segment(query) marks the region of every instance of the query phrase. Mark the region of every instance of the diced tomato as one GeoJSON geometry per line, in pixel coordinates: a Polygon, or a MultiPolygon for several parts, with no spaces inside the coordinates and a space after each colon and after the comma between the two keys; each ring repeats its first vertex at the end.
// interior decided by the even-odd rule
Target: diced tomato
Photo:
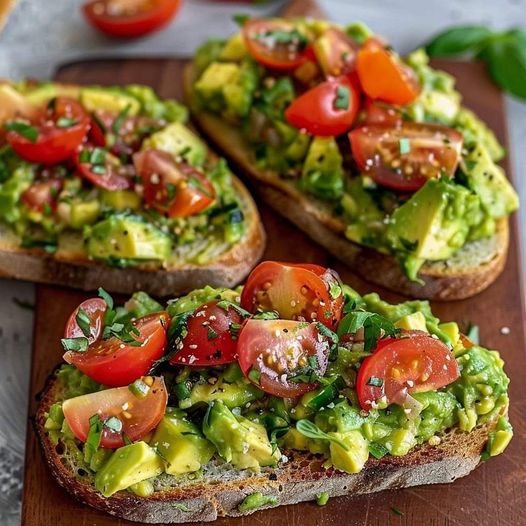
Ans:
{"type": "Polygon", "coordinates": [[[88,340],[90,344],[96,341],[102,336],[102,332],[104,328],[104,316],[107,309],[107,303],[101,298],[91,298],[82,302],[71,314],[65,327],[64,338],[76,338],[85,336],[77,321],[77,316],[79,311],[83,311],[87,316],[89,320],[90,334],[88,340]]]}
{"type": "Polygon", "coordinates": [[[62,188],[63,184],[63,179],[59,178],[47,178],[34,181],[22,194],[21,199],[24,204],[33,210],[43,213],[52,212],[56,209],[58,195],[62,188]]]}
{"type": "Polygon", "coordinates": [[[162,377],[147,377],[141,380],[149,387],[143,398],[139,398],[132,393],[128,387],[122,387],[104,390],[68,399],[63,404],[64,416],[69,427],[77,439],[86,443],[90,429],[90,420],[93,416],[98,415],[103,424],[101,436],[100,447],[111,449],[122,447],[125,443],[125,437],[131,441],[140,440],[156,427],[165,413],[168,397],[167,390],[162,377]],[[117,431],[105,425],[112,417],[121,422],[121,430],[117,431]]]}
{"type": "Polygon", "coordinates": [[[354,161],[362,172],[372,178],[379,184],[396,190],[407,191],[416,191],[430,178],[443,176],[453,177],[459,162],[463,140],[462,134],[456,130],[439,125],[405,122],[399,126],[369,125],[354,129],[349,134],[354,161]]]}
{"type": "Polygon", "coordinates": [[[330,27],[323,32],[314,42],[312,46],[317,60],[327,78],[339,77],[352,71],[354,68],[358,46],[353,40],[342,31],[335,27],[330,27]]]}
{"type": "Polygon", "coordinates": [[[349,130],[354,122],[359,108],[360,95],[357,85],[348,77],[339,77],[341,78],[326,81],[310,89],[296,99],[292,103],[285,111],[285,118],[293,126],[299,129],[304,130],[313,135],[324,136],[338,136],[349,130]]]}
{"type": "Polygon", "coordinates": [[[176,14],[181,4],[181,0],[91,0],[84,4],[82,8],[84,14],[88,21],[95,27],[108,35],[123,38],[132,38],[142,36],[157,30],[167,24],[176,14]]]}
{"type": "Polygon", "coordinates": [[[358,52],[356,67],[362,89],[368,97],[399,105],[406,105],[412,102],[418,96],[420,89],[419,83],[413,70],[403,62],[377,38],[369,38],[358,52]]]}
{"type": "Polygon", "coordinates": [[[68,363],[75,365],[79,370],[94,380],[104,385],[111,386],[123,386],[148,373],[154,362],[163,356],[167,343],[167,329],[169,322],[169,317],[165,311],[157,313],[150,314],[136,320],[133,324],[138,330],[139,334],[132,337],[142,345],[126,343],[114,336],[107,339],[99,339],[93,342],[85,352],[67,351],[64,355],[64,360],[68,363]]]}
{"type": "Polygon", "coordinates": [[[36,137],[29,137],[27,133],[11,130],[7,135],[7,140],[16,153],[23,159],[31,162],[49,165],[59,163],[68,160],[84,140],[89,130],[90,122],[88,115],[77,101],[64,97],[57,97],[51,101],[46,111],[38,120],[29,124],[36,137]]]}
{"type": "Polygon", "coordinates": [[[196,168],[183,161],[178,162],[168,153],[160,150],[148,149],[134,155],[133,160],[137,173],[141,177],[144,188],[144,199],[147,205],[172,218],[179,217],[186,217],[197,214],[210,206],[215,201],[215,191],[211,182],[196,168]]]}
{"type": "Polygon", "coordinates": [[[424,332],[407,333],[401,338],[388,338],[380,341],[378,346],[371,356],[364,359],[359,368],[356,384],[356,389],[361,407],[366,410],[371,410],[379,401],[403,405],[407,398],[407,394],[436,390],[453,382],[460,376],[458,365],[452,353],[445,344],[424,332]]]}
{"type": "Polygon", "coordinates": [[[272,19],[255,19],[247,22],[243,27],[244,40],[249,53],[256,60],[268,68],[285,71],[295,69],[306,60],[305,51],[309,43],[307,38],[295,28],[293,24],[284,20],[272,19]]]}
{"type": "Polygon", "coordinates": [[[296,397],[316,388],[318,384],[314,378],[324,374],[327,368],[331,342],[320,333],[316,324],[285,320],[248,320],[243,327],[239,335],[238,345],[239,363],[245,376],[267,393],[285,398],[296,397]]]}

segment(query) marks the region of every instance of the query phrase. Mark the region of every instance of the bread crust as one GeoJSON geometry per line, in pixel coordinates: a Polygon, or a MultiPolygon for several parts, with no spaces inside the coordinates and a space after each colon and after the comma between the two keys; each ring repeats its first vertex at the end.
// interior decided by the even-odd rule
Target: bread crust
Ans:
{"type": "MultiPolygon", "coordinates": [[[[238,178],[232,175],[233,186],[241,203],[245,219],[246,231],[242,240],[215,259],[204,265],[189,263],[162,269],[156,264],[141,264],[126,269],[116,268],[74,253],[61,255],[49,254],[40,249],[22,249],[0,233],[0,277],[5,277],[66,286],[86,290],[94,290],[100,287],[115,293],[130,294],[137,290],[142,290],[156,296],[180,295],[208,284],[218,287],[233,287],[242,281],[261,258],[266,244],[266,235],[256,206],[249,192],[238,178]]],[[[214,161],[218,157],[210,151],[207,159],[214,161]]]]}
{"type": "Polygon", "coordinates": [[[330,468],[323,468],[324,459],[319,455],[295,451],[284,451],[289,460],[276,468],[265,468],[258,475],[243,471],[234,478],[201,479],[193,482],[188,482],[164,491],[156,491],[151,497],[140,497],[124,490],[107,499],[96,491],[91,481],[77,476],[68,464],[62,461],[57,447],[53,446],[44,427],[47,412],[52,404],[59,399],[60,389],[55,375],[48,379],[35,419],[35,428],[46,460],[56,481],[73,496],[84,503],[115,516],[133,521],[148,523],[175,523],[201,521],[212,521],[222,516],[242,516],[271,506],[267,506],[242,513],[237,508],[245,497],[255,492],[274,496],[279,500],[277,506],[312,500],[321,492],[327,492],[330,497],[371,493],[388,489],[396,489],[427,484],[449,483],[470,473],[478,465],[489,434],[495,428],[496,420],[480,426],[468,433],[454,429],[443,434],[441,442],[438,446],[432,446],[427,443],[417,446],[407,455],[400,457],[387,456],[380,460],[371,458],[359,474],[349,474],[330,468]]]}
{"type": "MultiPolygon", "coordinates": [[[[211,113],[193,110],[193,116],[199,127],[232,162],[248,177],[255,182],[254,188],[262,200],[297,226],[335,256],[351,267],[366,280],[402,294],[423,299],[442,300],[456,300],[468,298],[484,290],[500,275],[505,265],[509,241],[509,227],[507,218],[498,219],[495,235],[482,246],[475,266],[469,262],[459,265],[450,260],[425,264],[418,275],[424,282],[423,286],[409,280],[394,257],[350,241],[344,237],[345,224],[333,215],[326,203],[303,193],[292,183],[282,178],[274,171],[260,168],[255,165],[251,150],[238,129],[211,113]]],[[[187,105],[192,109],[192,88],[196,70],[190,62],[184,73],[184,92],[187,105]]]]}

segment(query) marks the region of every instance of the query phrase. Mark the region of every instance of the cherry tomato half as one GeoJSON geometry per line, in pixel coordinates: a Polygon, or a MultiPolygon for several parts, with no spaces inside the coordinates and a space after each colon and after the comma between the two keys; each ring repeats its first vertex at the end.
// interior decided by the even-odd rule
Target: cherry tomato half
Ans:
{"type": "Polygon", "coordinates": [[[314,42],[312,46],[318,63],[327,78],[340,76],[348,73],[353,70],[356,58],[357,46],[355,42],[341,30],[335,27],[330,27],[323,32],[314,42]]]}
{"type": "Polygon", "coordinates": [[[89,22],[95,27],[108,35],[123,38],[135,38],[156,31],[169,22],[176,14],[181,4],[181,0],[91,0],[82,6],[83,13],[89,22]]]}
{"type": "Polygon", "coordinates": [[[85,352],[67,351],[63,357],[66,362],[75,366],[82,372],[97,382],[109,386],[121,386],[126,385],[143,375],[147,374],[154,362],[162,357],[167,344],[167,329],[169,322],[169,315],[165,312],[150,314],[136,320],[133,325],[140,331],[135,340],[143,343],[139,346],[124,343],[116,337],[94,341],[85,352]]]}
{"type": "Polygon", "coordinates": [[[365,114],[364,124],[369,125],[377,125],[375,124],[387,125],[395,127],[402,124],[403,120],[400,108],[380,101],[375,101],[366,97],[364,106],[365,114]]]}
{"type": "Polygon", "coordinates": [[[453,177],[458,164],[463,141],[462,133],[440,125],[405,122],[400,126],[369,125],[354,129],[349,134],[353,157],[359,169],[371,177],[379,184],[396,190],[413,191],[418,189],[430,178],[442,176],[453,177]]]}
{"type": "Polygon", "coordinates": [[[90,124],[90,119],[82,107],[77,101],[64,97],[57,97],[51,101],[45,113],[38,122],[31,124],[37,134],[35,140],[15,131],[10,131],[7,135],[7,140],[15,152],[23,159],[32,162],[50,165],[62,162],[70,158],[85,138],[88,132],[90,124]]]}
{"type": "Polygon", "coordinates": [[[85,336],[77,321],[77,317],[79,310],[84,311],[89,319],[90,331],[90,335],[88,338],[90,345],[101,337],[104,326],[104,316],[107,309],[107,303],[101,298],[91,298],[82,302],[72,313],[67,321],[64,333],[64,338],[75,338],[85,336]]]}
{"type": "Polygon", "coordinates": [[[245,376],[267,393],[282,397],[297,397],[316,388],[317,383],[308,381],[311,372],[321,376],[326,372],[331,343],[319,331],[316,324],[285,320],[252,320],[247,321],[241,330],[238,341],[239,364],[245,376]],[[298,378],[303,372],[307,378],[298,378]],[[299,381],[292,381],[295,375],[299,381]]]}
{"type": "Polygon", "coordinates": [[[350,129],[355,120],[359,107],[360,98],[359,91],[356,83],[348,77],[342,77],[323,82],[307,91],[294,100],[285,111],[285,118],[294,127],[305,130],[312,135],[323,136],[335,136],[343,134],[350,129]]]}
{"type": "Polygon", "coordinates": [[[184,161],[178,162],[169,153],[159,150],[149,149],[138,153],[133,156],[134,165],[138,174],[141,178],[144,186],[144,199],[147,205],[172,218],[179,217],[187,217],[200,212],[209,207],[215,201],[215,191],[213,185],[201,172],[184,161]]]}
{"type": "Polygon", "coordinates": [[[356,64],[356,68],[362,89],[368,97],[399,105],[406,105],[410,103],[418,96],[420,89],[419,83],[413,70],[405,64],[377,38],[369,38],[358,52],[356,64]]]}
{"type": "Polygon", "coordinates": [[[258,62],[269,68],[279,70],[293,70],[306,60],[305,51],[309,43],[307,38],[291,23],[284,20],[272,19],[255,19],[247,22],[243,27],[244,40],[249,53],[258,62]]]}
{"type": "Polygon", "coordinates": [[[425,333],[415,332],[398,339],[391,338],[380,340],[379,345],[372,355],[364,359],[359,369],[356,384],[356,389],[361,407],[366,410],[370,410],[376,402],[385,396],[387,403],[403,404],[408,394],[435,390],[445,386],[456,380],[460,375],[458,364],[453,355],[445,344],[425,333]]]}
{"type": "Polygon", "coordinates": [[[103,423],[112,417],[116,418],[122,423],[121,431],[116,431],[104,425],[101,436],[100,447],[114,449],[125,445],[124,439],[125,435],[129,440],[134,441],[141,439],[156,427],[165,413],[168,398],[166,388],[162,377],[147,377],[142,380],[151,384],[144,398],[138,398],[126,387],[114,388],[80,396],[66,400],[63,404],[64,415],[69,427],[77,439],[82,442],[86,441],[90,427],[90,418],[98,413],[103,423]]]}
{"type": "Polygon", "coordinates": [[[307,264],[282,263],[271,261],[262,262],[251,272],[243,289],[241,297],[241,307],[254,314],[259,310],[268,311],[277,311],[280,318],[303,321],[318,321],[330,328],[334,328],[341,318],[343,305],[343,295],[339,278],[335,272],[317,265],[307,264]]]}
{"type": "Polygon", "coordinates": [[[244,320],[237,310],[232,307],[225,308],[219,307],[217,299],[201,305],[187,320],[187,335],[182,341],[182,347],[170,360],[171,365],[210,366],[235,362],[237,358],[237,334],[241,325],[244,320]]]}

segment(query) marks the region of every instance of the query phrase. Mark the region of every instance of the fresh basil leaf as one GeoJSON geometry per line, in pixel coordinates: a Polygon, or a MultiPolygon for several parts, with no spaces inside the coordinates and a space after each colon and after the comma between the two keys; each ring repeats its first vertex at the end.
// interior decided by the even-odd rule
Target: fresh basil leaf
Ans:
{"type": "Polygon", "coordinates": [[[350,89],[345,86],[338,86],[336,90],[336,97],[334,101],[334,109],[348,110],[349,108],[350,89]]]}
{"type": "Polygon", "coordinates": [[[60,117],[56,122],[57,127],[62,128],[69,128],[77,124],[79,122],[71,118],[65,117],[60,117]]]}
{"type": "Polygon", "coordinates": [[[383,457],[389,453],[389,452],[386,447],[380,444],[372,442],[368,445],[369,452],[374,458],[379,459],[383,458],[383,457]]]}
{"type": "Polygon", "coordinates": [[[111,417],[104,421],[104,427],[114,432],[119,433],[122,431],[123,427],[122,421],[118,418],[114,416],[111,417]]]}
{"type": "Polygon", "coordinates": [[[437,35],[426,45],[425,49],[429,56],[434,57],[444,57],[458,55],[478,48],[492,35],[492,31],[487,26],[458,26],[447,30],[437,35]]]}
{"type": "Polygon", "coordinates": [[[346,451],[349,451],[349,447],[343,442],[337,438],[328,434],[323,432],[321,429],[308,419],[302,419],[296,422],[296,430],[308,438],[328,441],[336,443],[346,451]]]}
{"type": "Polygon", "coordinates": [[[89,338],[91,335],[91,320],[86,312],[83,308],[79,308],[76,315],[76,321],[79,327],[86,338],[89,338]]]}
{"type": "Polygon", "coordinates": [[[114,306],[114,302],[112,296],[107,293],[103,288],[99,288],[98,290],[98,294],[100,298],[101,298],[106,302],[108,310],[112,310],[114,306]]]}
{"type": "Polygon", "coordinates": [[[85,337],[78,337],[76,338],[65,338],[61,339],[61,343],[63,347],[66,351],[81,352],[86,352],[89,346],[89,340],[85,337]]]}
{"type": "Polygon", "coordinates": [[[246,14],[234,14],[232,17],[233,21],[241,27],[243,27],[248,20],[250,19],[250,15],[246,14]]]}
{"type": "Polygon", "coordinates": [[[91,455],[95,454],[99,447],[104,424],[99,414],[95,414],[89,418],[89,430],[85,444],[85,446],[91,453],[91,455]]]}
{"type": "Polygon", "coordinates": [[[4,124],[4,128],[9,131],[14,131],[25,138],[34,143],[37,141],[39,133],[38,129],[26,123],[18,121],[12,121],[4,124]]]}
{"type": "Polygon", "coordinates": [[[364,330],[364,349],[367,353],[376,347],[379,339],[386,336],[395,336],[399,333],[399,329],[394,326],[392,322],[376,313],[361,311],[355,311],[347,314],[342,320],[338,328],[338,336],[340,337],[348,333],[355,334],[362,326],[364,330]]]}
{"type": "Polygon", "coordinates": [[[112,128],[112,132],[116,135],[118,135],[126,119],[131,108],[131,104],[128,104],[118,115],[114,122],[113,123],[112,128]]]}

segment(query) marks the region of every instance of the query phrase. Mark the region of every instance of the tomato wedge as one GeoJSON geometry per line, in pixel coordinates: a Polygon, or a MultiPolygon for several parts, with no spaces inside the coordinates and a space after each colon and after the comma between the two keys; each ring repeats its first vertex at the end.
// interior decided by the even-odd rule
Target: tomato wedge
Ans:
{"type": "Polygon", "coordinates": [[[360,96],[357,84],[350,77],[342,77],[330,80],[321,83],[307,91],[294,100],[285,111],[285,118],[291,125],[299,129],[304,130],[313,135],[324,136],[335,136],[343,134],[350,129],[355,120],[359,108],[360,96]]]}
{"type": "Polygon", "coordinates": [[[13,130],[13,123],[6,123],[11,129],[7,135],[7,140],[15,152],[23,159],[31,162],[49,165],[63,162],[70,158],[85,138],[88,132],[90,124],[90,119],[82,107],[77,101],[64,97],[57,97],[50,102],[47,109],[38,121],[27,126],[23,132],[13,130]]]}
{"type": "Polygon", "coordinates": [[[126,385],[143,375],[147,374],[154,362],[162,357],[167,344],[167,329],[169,322],[169,315],[165,312],[150,314],[136,320],[133,325],[140,331],[135,339],[143,345],[137,346],[125,343],[116,337],[111,337],[107,339],[99,339],[93,342],[85,352],[67,351],[63,357],[66,362],[75,366],[82,372],[97,382],[107,386],[121,386],[126,385]]]}
{"type": "Polygon", "coordinates": [[[354,129],[349,134],[353,157],[359,169],[372,178],[379,184],[396,190],[411,191],[418,190],[429,178],[444,176],[453,177],[459,162],[463,141],[462,133],[440,125],[405,122],[399,126],[369,125],[354,129]]]}
{"type": "Polygon", "coordinates": [[[387,403],[403,404],[409,393],[416,393],[439,389],[455,381],[460,375],[458,364],[453,355],[445,344],[425,333],[415,332],[398,339],[390,338],[381,341],[372,356],[366,358],[362,363],[359,369],[356,384],[356,389],[361,407],[366,410],[374,408],[376,403],[384,397],[387,403]]]}
{"type": "Polygon", "coordinates": [[[142,36],[157,30],[169,22],[176,14],[181,4],[181,0],[91,0],[82,6],[83,13],[87,19],[94,27],[111,36],[123,38],[132,38],[142,36]]]}
{"type": "Polygon", "coordinates": [[[356,68],[362,89],[368,97],[399,105],[406,105],[410,103],[418,96],[420,89],[419,83],[413,70],[405,64],[377,38],[369,38],[358,52],[356,63],[356,68]]]}
{"type": "Polygon", "coordinates": [[[114,449],[125,445],[124,436],[133,441],[141,439],[156,427],[164,415],[168,398],[167,391],[162,377],[147,377],[142,380],[147,384],[151,384],[144,398],[138,398],[126,387],[113,388],[69,399],[63,402],[63,412],[69,427],[77,439],[82,442],[86,442],[90,428],[90,418],[98,414],[104,424],[113,417],[121,422],[122,428],[119,432],[103,424],[100,447],[114,449]]]}
{"type": "Polygon", "coordinates": [[[243,37],[248,51],[254,59],[268,68],[285,71],[294,69],[303,63],[306,59],[305,51],[309,43],[308,39],[291,23],[284,20],[274,19],[255,19],[245,23],[243,27],[243,37]]]}
{"type": "Polygon", "coordinates": [[[142,180],[144,188],[144,199],[147,205],[172,218],[179,217],[187,217],[198,213],[209,207],[215,201],[215,190],[211,182],[197,169],[183,161],[178,162],[168,153],[160,150],[148,149],[134,155],[133,160],[136,170],[142,180]]]}
{"type": "Polygon", "coordinates": [[[393,126],[394,127],[402,125],[403,120],[400,108],[378,101],[366,98],[364,106],[365,116],[364,124],[369,125],[373,125],[377,124],[393,126]]]}
{"type": "Polygon", "coordinates": [[[341,318],[343,306],[343,296],[340,279],[336,272],[317,265],[307,264],[282,263],[273,261],[265,261],[257,266],[249,276],[242,292],[241,299],[241,307],[254,314],[259,310],[268,311],[277,311],[280,317],[286,319],[304,321],[319,321],[331,329],[335,327],[341,318]]]}
{"type": "Polygon", "coordinates": [[[67,321],[64,333],[64,338],[76,338],[85,336],[77,321],[77,314],[82,310],[87,316],[89,320],[90,334],[88,340],[90,344],[96,341],[101,337],[104,326],[104,316],[107,309],[107,303],[101,298],[89,298],[81,303],[72,313],[67,321]]]}
{"type": "Polygon", "coordinates": [[[233,307],[220,307],[217,300],[213,300],[202,305],[186,320],[187,334],[181,342],[177,342],[180,347],[176,354],[169,360],[172,365],[207,366],[224,364],[235,362],[237,358],[237,335],[244,320],[240,313],[233,307]]]}
{"type": "Polygon", "coordinates": [[[314,42],[312,46],[317,60],[324,74],[327,78],[340,76],[348,73],[354,69],[358,45],[353,40],[342,31],[335,27],[330,27],[323,32],[314,42]]]}
{"type": "Polygon", "coordinates": [[[96,186],[111,191],[128,189],[131,185],[131,172],[127,166],[121,166],[116,158],[112,156],[104,149],[88,145],[76,154],[75,158],[78,174],[96,186]]]}
{"type": "Polygon", "coordinates": [[[247,321],[241,330],[238,341],[239,364],[245,376],[267,393],[282,397],[297,397],[316,388],[318,384],[310,380],[311,376],[322,376],[326,371],[331,344],[327,338],[320,333],[316,324],[285,320],[252,320],[247,321]]]}

